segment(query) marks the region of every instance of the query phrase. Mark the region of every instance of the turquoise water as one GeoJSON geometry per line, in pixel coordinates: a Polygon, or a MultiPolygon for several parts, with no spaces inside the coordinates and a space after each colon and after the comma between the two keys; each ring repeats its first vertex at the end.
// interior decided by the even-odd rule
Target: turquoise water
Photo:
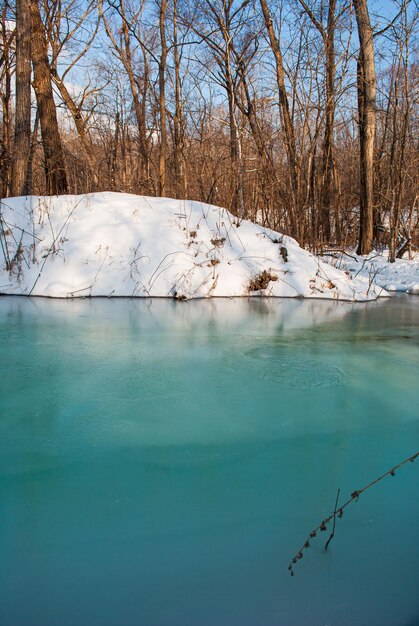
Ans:
{"type": "Polygon", "coordinates": [[[394,478],[386,478],[347,509],[327,553],[323,549],[327,533],[323,533],[297,565],[295,578],[290,577],[286,566],[312,529],[333,509],[338,487],[343,499],[419,449],[419,298],[397,297],[369,305],[297,300],[221,300],[188,302],[112,300],[62,301],[1,297],[0,304],[0,620],[1,626],[417,626],[419,622],[419,462],[403,467],[394,478]]]}

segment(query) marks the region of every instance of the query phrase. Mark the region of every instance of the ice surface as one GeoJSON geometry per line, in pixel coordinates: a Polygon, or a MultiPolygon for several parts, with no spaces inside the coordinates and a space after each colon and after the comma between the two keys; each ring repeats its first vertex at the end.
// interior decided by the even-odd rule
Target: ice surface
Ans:
{"type": "Polygon", "coordinates": [[[342,500],[418,449],[419,310],[416,297],[402,295],[367,303],[288,299],[221,299],[181,302],[165,299],[60,299],[0,297],[0,557],[0,625],[8,626],[405,626],[419,623],[418,463],[410,464],[362,495],[337,523],[336,536],[325,553],[326,532],[318,536],[291,578],[286,566],[311,529],[333,510],[338,487],[342,500]]]}

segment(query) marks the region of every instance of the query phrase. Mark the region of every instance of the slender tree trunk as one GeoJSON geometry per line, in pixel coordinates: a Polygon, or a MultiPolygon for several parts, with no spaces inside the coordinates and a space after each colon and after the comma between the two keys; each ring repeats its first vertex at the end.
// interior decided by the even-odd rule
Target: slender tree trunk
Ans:
{"type": "Polygon", "coordinates": [[[5,81],[4,92],[1,99],[3,119],[2,134],[0,158],[0,190],[1,198],[7,197],[8,193],[10,173],[10,154],[11,150],[10,131],[10,111],[11,89],[11,80],[10,73],[7,71],[4,81],[5,81]]]}
{"type": "Polygon", "coordinates": [[[115,118],[115,127],[114,136],[113,147],[111,155],[110,164],[109,171],[110,169],[110,175],[111,189],[114,190],[116,189],[116,174],[118,151],[118,143],[120,131],[120,114],[117,110],[115,118]]]}
{"type": "Polygon", "coordinates": [[[28,160],[30,149],[31,127],[31,11],[28,0],[16,0],[16,99],[14,145],[14,154],[12,171],[11,190],[13,196],[27,195],[28,191],[28,160]]]}
{"type": "MultiPolygon", "coordinates": [[[[128,75],[134,106],[138,131],[138,142],[141,158],[141,183],[148,185],[148,160],[149,160],[146,136],[146,116],[145,111],[146,93],[143,97],[143,102],[141,102],[138,85],[134,72],[134,67],[132,55],[130,34],[128,28],[123,1],[121,2],[122,28],[124,39],[125,60],[123,62],[128,75]]],[[[145,84],[145,90],[147,90],[148,78],[146,67],[146,60],[144,47],[142,49],[144,56],[145,74],[144,78],[145,84]]]]}
{"type": "MultiPolygon", "coordinates": [[[[405,110],[403,113],[402,124],[399,137],[397,137],[399,144],[398,162],[395,166],[396,173],[393,187],[394,195],[394,201],[392,205],[390,216],[389,262],[393,263],[396,259],[400,225],[404,195],[404,191],[406,171],[405,157],[409,116],[410,94],[408,82],[408,72],[405,65],[404,73],[405,87],[404,100],[405,110]]],[[[394,129],[394,133],[397,133],[396,126],[398,98],[396,96],[394,114],[395,118],[394,129]]]]}
{"type": "Polygon", "coordinates": [[[335,101],[335,76],[336,72],[335,49],[336,9],[337,0],[328,0],[327,27],[322,24],[321,18],[317,18],[305,0],[298,0],[322,37],[325,57],[326,92],[324,138],[323,143],[323,153],[320,190],[320,222],[323,241],[330,241],[331,235],[331,208],[333,204],[335,193],[334,135],[335,101]]]}
{"type": "Polygon", "coordinates": [[[242,219],[244,216],[243,181],[243,166],[242,149],[240,131],[236,115],[236,96],[234,83],[232,74],[229,45],[228,41],[229,39],[228,33],[225,33],[226,49],[225,66],[223,72],[225,76],[227,96],[228,96],[229,118],[230,142],[230,155],[232,166],[234,179],[234,192],[232,202],[235,211],[242,219]]]}
{"type": "MultiPolygon", "coordinates": [[[[400,250],[396,249],[400,246],[399,237],[402,214],[406,212],[409,201],[406,197],[405,192],[407,172],[406,152],[409,141],[409,125],[411,102],[411,90],[409,74],[410,63],[409,58],[409,44],[410,32],[406,7],[404,7],[401,23],[403,29],[400,44],[400,55],[396,75],[394,105],[393,141],[398,143],[397,165],[392,170],[395,174],[393,187],[395,194],[395,202],[390,215],[389,263],[395,262],[401,250],[409,247],[410,234],[408,225],[412,220],[412,212],[407,222],[405,232],[406,241],[400,250]],[[397,118],[401,118],[399,124],[397,118]]],[[[412,205],[415,206],[416,196],[412,205]]]]}
{"type": "Polygon", "coordinates": [[[143,85],[141,92],[135,74],[131,43],[132,32],[130,32],[128,25],[128,19],[126,15],[124,2],[120,0],[117,6],[118,13],[120,13],[122,22],[121,28],[123,39],[119,45],[112,31],[108,20],[103,9],[102,2],[98,1],[99,11],[105,27],[106,32],[126,72],[130,86],[133,102],[138,132],[138,142],[141,159],[140,176],[141,179],[140,184],[148,190],[150,186],[150,163],[149,148],[146,133],[146,110],[147,94],[149,82],[149,69],[147,55],[147,50],[138,33],[136,38],[140,45],[143,57],[144,69],[144,76],[143,85]]]}
{"type": "Polygon", "coordinates": [[[68,189],[64,157],[57,119],[56,109],[51,82],[51,75],[47,49],[47,42],[41,17],[38,0],[31,0],[32,32],[32,60],[34,72],[33,84],[36,96],[40,122],[45,161],[45,166],[47,193],[53,195],[66,194],[68,189]]]}
{"type": "Polygon", "coordinates": [[[174,0],[173,9],[173,49],[175,72],[175,113],[173,122],[174,130],[174,166],[176,183],[175,187],[177,197],[186,198],[186,186],[184,156],[183,152],[184,148],[184,121],[182,97],[181,77],[180,72],[180,59],[178,45],[177,17],[177,0],[174,0]]]}
{"type": "Polygon", "coordinates": [[[8,6],[5,2],[1,15],[2,47],[0,61],[0,73],[1,99],[2,121],[2,131],[0,149],[0,198],[7,197],[9,190],[11,163],[11,139],[10,134],[11,122],[10,118],[11,98],[11,79],[12,75],[11,64],[11,48],[12,38],[8,37],[7,28],[7,16],[8,6]]]}
{"type": "Polygon", "coordinates": [[[262,225],[269,225],[269,221],[267,215],[270,203],[267,190],[272,184],[272,178],[275,184],[279,183],[276,169],[272,160],[272,156],[267,148],[266,141],[261,130],[260,125],[251,96],[245,69],[243,64],[239,64],[241,88],[242,97],[236,100],[238,108],[249,124],[250,132],[253,139],[260,162],[260,169],[258,173],[256,185],[257,185],[255,200],[253,204],[255,211],[259,201],[256,198],[261,197],[262,225]]]}
{"type": "Polygon", "coordinates": [[[7,62],[8,67],[5,68],[4,85],[4,91],[1,98],[1,105],[3,117],[3,122],[0,157],[0,190],[1,198],[7,198],[9,188],[10,170],[10,103],[12,91],[11,88],[11,82],[10,67],[8,61],[7,62]]]}
{"type": "Polygon", "coordinates": [[[275,60],[276,76],[279,100],[283,138],[286,150],[291,180],[291,188],[293,200],[293,205],[290,217],[290,221],[292,234],[298,238],[299,232],[299,216],[297,214],[299,206],[299,197],[300,177],[294,130],[285,85],[285,74],[282,55],[280,48],[279,42],[275,34],[272,20],[268,6],[267,0],[260,0],[260,4],[262,9],[266,29],[268,33],[270,44],[275,60]]]}
{"type": "Polygon", "coordinates": [[[31,134],[30,147],[29,152],[27,174],[27,179],[28,195],[31,195],[33,190],[33,163],[36,146],[39,126],[39,115],[37,111],[36,115],[33,130],[31,134]]]}
{"type": "Polygon", "coordinates": [[[324,41],[326,65],[326,95],[325,128],[323,146],[322,196],[321,200],[322,221],[323,239],[330,242],[331,234],[331,210],[335,197],[334,180],[335,182],[334,169],[334,129],[335,107],[335,74],[336,70],[334,41],[336,0],[329,0],[327,32],[324,37],[324,41]]]}
{"type": "Polygon", "coordinates": [[[167,44],[165,30],[165,14],[167,6],[167,0],[161,0],[160,5],[159,24],[161,52],[159,63],[159,110],[160,132],[159,165],[159,194],[162,198],[166,196],[166,170],[167,148],[167,134],[166,111],[165,78],[167,55],[167,44]]]}
{"type": "Polygon", "coordinates": [[[143,64],[144,68],[143,83],[141,91],[141,104],[140,109],[141,121],[140,144],[140,149],[143,156],[144,164],[144,176],[148,190],[151,188],[150,181],[150,158],[149,141],[147,137],[146,127],[147,113],[147,99],[150,83],[150,67],[146,49],[144,45],[142,45],[143,64]]]}
{"type": "Polygon", "coordinates": [[[373,38],[373,34],[368,11],[367,0],[354,0],[354,4],[359,36],[360,48],[358,63],[358,97],[359,119],[360,153],[360,220],[358,254],[366,255],[370,253],[373,247],[374,184],[374,150],[376,119],[376,77],[373,38]]]}

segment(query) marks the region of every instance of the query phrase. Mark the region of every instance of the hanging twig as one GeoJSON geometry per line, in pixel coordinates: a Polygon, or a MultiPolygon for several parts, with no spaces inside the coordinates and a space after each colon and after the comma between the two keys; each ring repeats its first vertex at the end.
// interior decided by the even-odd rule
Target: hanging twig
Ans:
{"type": "Polygon", "coordinates": [[[295,576],[294,567],[299,560],[303,558],[304,554],[304,550],[310,547],[310,541],[315,538],[318,532],[322,532],[327,530],[327,524],[333,520],[333,528],[331,536],[325,547],[326,550],[328,544],[334,533],[335,521],[337,517],[341,518],[343,515],[343,510],[351,503],[358,500],[360,495],[388,476],[395,476],[395,472],[404,465],[410,462],[414,462],[417,457],[419,457],[419,451],[411,456],[389,470],[361,489],[353,491],[350,498],[340,507],[337,509],[335,504],[335,510],[321,522],[321,524],[311,531],[308,537],[298,552],[292,559],[288,567],[291,576],[295,576]]]}
{"type": "Polygon", "coordinates": [[[340,487],[337,492],[336,500],[335,504],[333,522],[333,526],[331,534],[328,540],[325,545],[325,550],[327,550],[329,544],[333,538],[334,537],[336,522],[336,516],[337,508],[340,492],[340,487]]]}

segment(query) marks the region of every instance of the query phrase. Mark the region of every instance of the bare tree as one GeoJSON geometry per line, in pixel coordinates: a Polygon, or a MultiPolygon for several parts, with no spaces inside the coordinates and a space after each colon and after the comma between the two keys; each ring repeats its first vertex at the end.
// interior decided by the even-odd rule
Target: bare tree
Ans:
{"type": "Polygon", "coordinates": [[[141,186],[150,192],[150,141],[147,131],[146,106],[150,80],[150,72],[148,58],[153,43],[148,42],[146,33],[143,34],[143,26],[141,22],[141,17],[145,2],[140,2],[133,11],[126,6],[126,0],[116,0],[112,3],[107,0],[98,0],[99,9],[106,33],[112,44],[113,49],[124,69],[129,82],[138,134],[138,142],[140,151],[141,169],[141,186]],[[137,58],[135,46],[139,46],[142,56],[142,76],[138,70],[141,65],[137,58]],[[112,24],[116,17],[120,24],[112,24]]]}
{"type": "Polygon", "coordinates": [[[372,32],[366,0],[354,0],[356,20],[352,18],[350,0],[296,0],[278,5],[271,0],[49,0],[30,0],[35,96],[34,131],[30,134],[30,115],[19,112],[20,95],[14,111],[13,76],[16,66],[14,35],[14,7],[20,10],[23,0],[5,0],[0,9],[0,183],[3,196],[11,193],[11,170],[21,157],[24,170],[33,169],[33,190],[38,193],[66,190],[78,193],[104,188],[130,192],[188,197],[230,207],[237,216],[247,217],[294,236],[313,250],[331,240],[343,246],[355,244],[360,230],[360,252],[371,250],[373,224],[383,226],[382,242],[390,244],[390,259],[402,254],[415,239],[417,191],[417,152],[414,87],[418,70],[412,52],[414,22],[407,0],[394,0],[400,11],[392,21],[376,16],[383,29],[372,32]],[[378,111],[375,104],[376,92],[373,36],[388,43],[380,48],[378,111]],[[352,33],[356,23],[359,34],[358,70],[352,52],[352,33]],[[14,133],[17,146],[21,138],[30,137],[29,149],[15,149],[16,163],[12,163],[14,133]],[[62,114],[59,134],[54,98],[59,98],[62,114]],[[36,137],[39,124],[42,141],[36,137]]]}
{"type": "Polygon", "coordinates": [[[283,59],[279,40],[275,32],[270,10],[268,6],[267,0],[259,0],[262,10],[266,29],[268,34],[270,46],[275,60],[276,78],[278,93],[283,139],[286,150],[290,175],[290,179],[292,195],[292,207],[290,207],[290,217],[291,231],[294,236],[299,238],[299,222],[298,215],[300,203],[300,171],[295,136],[294,126],[292,120],[285,82],[285,73],[283,59]]]}
{"type": "Polygon", "coordinates": [[[11,29],[8,21],[9,5],[6,0],[2,8],[0,17],[0,92],[2,117],[0,147],[0,191],[1,197],[7,197],[9,189],[11,162],[11,98],[12,92],[11,87],[13,71],[13,46],[15,39],[16,31],[15,27],[11,29]]]}
{"type": "Polygon", "coordinates": [[[174,165],[175,193],[176,197],[186,197],[187,186],[184,149],[185,145],[185,122],[184,107],[182,95],[181,56],[179,41],[178,14],[178,0],[173,0],[173,51],[174,73],[174,85],[175,107],[173,118],[174,165]]]}
{"type": "Polygon", "coordinates": [[[14,196],[26,195],[28,191],[28,160],[30,151],[31,131],[31,10],[27,0],[16,0],[16,94],[15,117],[14,150],[11,185],[11,191],[14,196]]]}
{"type": "Polygon", "coordinates": [[[72,71],[88,52],[96,37],[99,26],[99,16],[95,15],[92,20],[92,15],[96,7],[96,0],[91,0],[80,5],[73,0],[67,3],[60,0],[44,0],[46,33],[51,52],[50,68],[52,80],[72,118],[85,155],[86,160],[93,182],[93,188],[97,187],[99,180],[97,158],[89,134],[88,121],[89,113],[84,110],[87,101],[96,90],[88,85],[77,99],[72,95],[65,82],[72,71]],[[59,68],[59,60],[63,50],[67,56],[65,67],[60,75],[59,68]],[[68,51],[74,49],[73,58],[69,58],[68,51]],[[79,33],[83,27],[83,35],[79,33]]]}
{"type": "Polygon", "coordinates": [[[213,81],[224,90],[227,97],[228,114],[229,145],[233,186],[233,192],[229,206],[242,218],[245,214],[243,188],[244,165],[242,139],[242,130],[239,123],[238,110],[238,91],[245,64],[244,60],[252,46],[253,36],[247,24],[251,19],[251,15],[246,11],[251,4],[250,0],[243,0],[237,4],[232,0],[202,0],[194,5],[194,11],[183,18],[207,46],[210,54],[207,68],[213,81]]]}
{"type": "Polygon", "coordinates": [[[417,187],[414,183],[409,195],[409,178],[417,181],[417,168],[415,174],[414,163],[418,161],[414,156],[414,150],[409,153],[413,156],[412,171],[407,162],[412,135],[411,121],[412,113],[410,53],[409,41],[419,16],[415,15],[409,22],[406,3],[403,1],[400,13],[400,20],[398,26],[395,30],[396,36],[396,44],[393,88],[390,92],[389,99],[392,103],[392,120],[390,132],[391,137],[390,164],[387,180],[390,186],[387,195],[390,199],[390,215],[389,262],[395,262],[397,255],[408,248],[411,242],[412,234],[413,214],[417,197],[417,187]],[[402,221],[404,224],[404,241],[400,242],[402,221]]]}
{"type": "Polygon", "coordinates": [[[360,146],[360,206],[358,254],[366,255],[371,252],[373,245],[374,186],[374,150],[376,119],[376,78],[373,33],[368,10],[367,0],[354,0],[354,4],[360,47],[358,61],[357,83],[358,87],[359,132],[360,146]]]}
{"type": "Polygon", "coordinates": [[[54,100],[51,82],[51,74],[47,48],[47,41],[39,7],[38,0],[31,0],[32,36],[32,60],[34,73],[33,84],[36,96],[40,122],[42,139],[45,161],[46,189],[48,194],[56,195],[66,193],[68,188],[63,150],[58,126],[56,108],[54,100]]]}
{"type": "Polygon", "coordinates": [[[158,64],[159,72],[159,114],[160,130],[159,165],[159,195],[163,197],[166,196],[166,171],[167,149],[167,130],[166,107],[166,75],[167,53],[167,44],[165,28],[165,18],[167,6],[167,0],[160,0],[159,15],[160,52],[160,56],[158,64]]]}
{"type": "MultiPolygon", "coordinates": [[[[335,195],[334,137],[334,126],[336,101],[335,82],[336,70],[335,47],[335,31],[338,18],[336,14],[337,6],[337,0],[330,0],[328,4],[326,25],[315,15],[315,11],[303,0],[298,0],[321,36],[324,48],[325,60],[326,92],[324,117],[325,115],[321,185],[321,223],[324,241],[330,240],[331,234],[331,227],[330,214],[335,195]]],[[[340,14],[346,11],[345,5],[340,14]]]]}

